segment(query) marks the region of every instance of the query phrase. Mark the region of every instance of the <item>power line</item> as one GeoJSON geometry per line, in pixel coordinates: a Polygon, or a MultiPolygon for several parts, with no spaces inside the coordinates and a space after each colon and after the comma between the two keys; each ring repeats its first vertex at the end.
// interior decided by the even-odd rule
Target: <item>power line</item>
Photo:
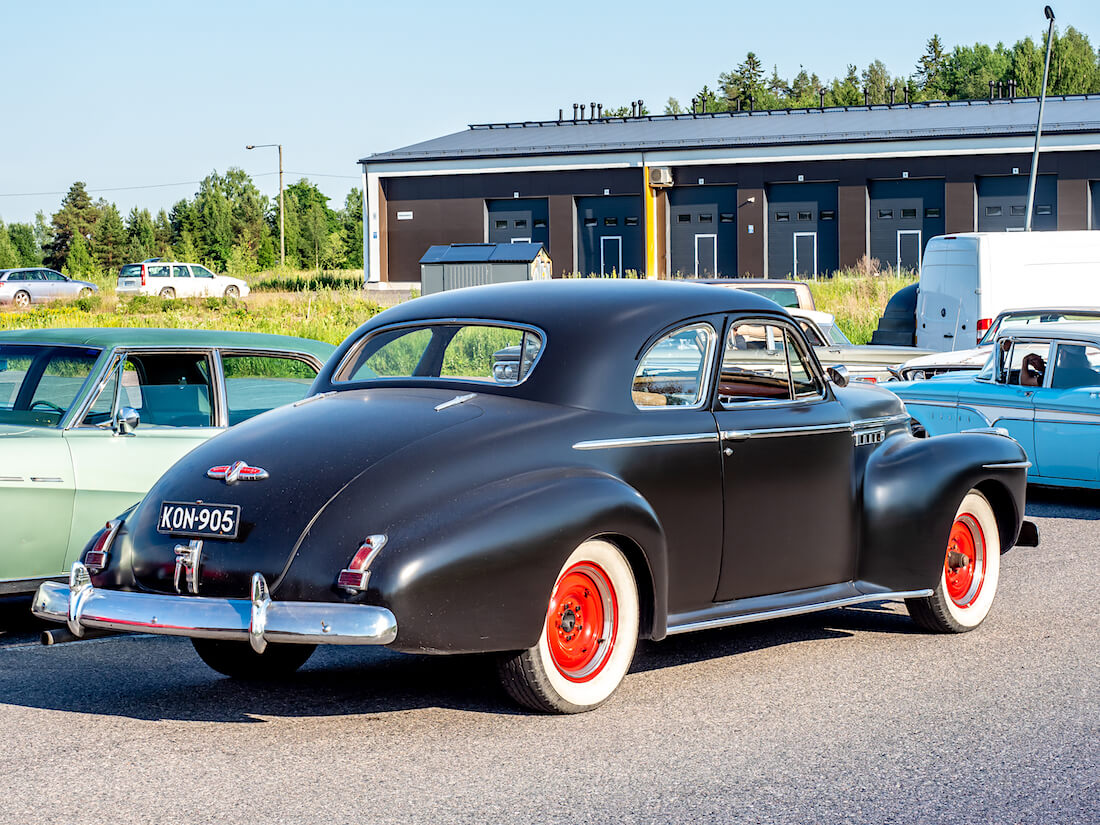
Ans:
{"type": "MultiPolygon", "coordinates": [[[[158,189],[192,185],[196,186],[201,184],[202,180],[158,184],[115,187],[99,187],[86,189],[90,194],[97,193],[158,189]]],[[[64,195],[70,190],[60,190],[58,191],[11,193],[0,193],[0,197],[34,197],[64,195]]],[[[360,176],[321,173],[299,172],[292,171],[287,174],[308,177],[322,177],[358,180],[360,176]]],[[[251,173],[250,178],[270,176],[278,174],[278,172],[251,173]]]]}

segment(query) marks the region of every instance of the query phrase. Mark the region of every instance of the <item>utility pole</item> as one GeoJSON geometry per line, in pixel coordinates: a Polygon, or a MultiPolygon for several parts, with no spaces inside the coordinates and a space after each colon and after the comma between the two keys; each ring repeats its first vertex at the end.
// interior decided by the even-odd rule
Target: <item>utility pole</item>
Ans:
{"type": "Polygon", "coordinates": [[[1045,62],[1039,99],[1039,107],[1034,148],[1029,181],[1025,223],[1025,230],[1029,232],[1032,230],[1032,222],[1034,210],[1034,200],[1036,184],[1042,122],[1050,60],[1055,16],[1051,7],[1047,5],[1044,9],[1044,13],[1049,22],[1045,62]]]}
{"type": "Polygon", "coordinates": [[[279,201],[280,223],[280,266],[285,268],[285,223],[284,192],[283,177],[284,173],[283,166],[283,153],[281,144],[264,144],[260,145],[248,145],[244,148],[248,150],[259,148],[268,148],[277,147],[278,151],[279,165],[279,201]]]}

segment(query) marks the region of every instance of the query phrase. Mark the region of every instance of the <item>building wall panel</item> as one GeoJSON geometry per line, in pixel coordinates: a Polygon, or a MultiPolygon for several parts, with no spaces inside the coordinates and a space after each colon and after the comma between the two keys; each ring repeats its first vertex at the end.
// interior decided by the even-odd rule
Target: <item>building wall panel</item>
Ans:
{"type": "MultiPolygon", "coordinates": [[[[984,176],[977,178],[978,212],[978,231],[994,231],[1023,230],[1026,222],[1026,205],[1029,182],[1029,176],[1021,174],[1008,176],[984,176]]],[[[1057,183],[1056,175],[1043,174],[1038,176],[1036,183],[1034,213],[1032,225],[1033,230],[1055,230],[1058,226],[1057,183]]]]}
{"type": "Polygon", "coordinates": [[[916,255],[923,256],[923,250],[930,238],[944,233],[945,183],[939,179],[921,180],[870,181],[869,188],[870,255],[884,267],[897,268],[899,247],[902,253],[901,266],[918,270],[920,262],[916,255]],[[919,237],[919,247],[914,243],[909,245],[919,237]]]}
{"type": "Polygon", "coordinates": [[[669,270],[672,277],[735,277],[738,271],[737,248],[737,214],[738,193],[735,186],[678,186],[667,192],[668,202],[669,270]]]}
{"type": "Polygon", "coordinates": [[[618,276],[630,271],[643,273],[645,269],[644,250],[644,222],[642,197],[638,196],[611,196],[577,198],[578,270],[582,275],[611,275],[613,270],[618,276]]]}
{"type": "Polygon", "coordinates": [[[768,186],[768,277],[812,277],[834,271],[838,267],[837,185],[828,183],[785,183],[768,186]]]}

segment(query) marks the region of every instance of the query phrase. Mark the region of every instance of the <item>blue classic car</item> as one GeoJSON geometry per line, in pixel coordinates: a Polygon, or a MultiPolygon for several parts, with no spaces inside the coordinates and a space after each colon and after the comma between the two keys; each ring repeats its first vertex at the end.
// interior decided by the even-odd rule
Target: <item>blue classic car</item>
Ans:
{"type": "Polygon", "coordinates": [[[1031,328],[1007,328],[997,336],[991,357],[981,371],[952,374],[916,382],[892,383],[889,388],[902,398],[913,420],[914,433],[922,430],[930,436],[989,428],[1003,429],[1024,447],[1032,464],[1027,475],[1030,483],[1100,489],[1100,323],[1053,323],[1031,328]]]}

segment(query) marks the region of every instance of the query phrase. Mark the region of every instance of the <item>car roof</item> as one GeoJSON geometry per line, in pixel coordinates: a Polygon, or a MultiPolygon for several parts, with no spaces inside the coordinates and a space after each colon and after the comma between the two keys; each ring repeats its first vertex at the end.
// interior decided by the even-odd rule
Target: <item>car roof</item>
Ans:
{"type": "Polygon", "coordinates": [[[1072,321],[1068,322],[1052,322],[1038,325],[1008,324],[997,336],[998,340],[1005,338],[1023,338],[1039,340],[1074,339],[1087,340],[1100,344],[1100,321],[1090,322],[1072,321]]]}
{"type": "Polygon", "coordinates": [[[1092,306],[1082,306],[1076,307],[1061,306],[1057,307],[1022,307],[1003,310],[997,314],[1000,316],[1018,314],[1095,314],[1100,316],[1100,307],[1092,306]]]}
{"type": "Polygon", "coordinates": [[[793,307],[786,310],[793,316],[806,318],[819,325],[826,325],[830,326],[834,324],[836,318],[833,314],[818,310],[812,310],[793,307]]]}
{"type": "Polygon", "coordinates": [[[373,330],[390,325],[432,320],[488,320],[532,326],[545,332],[546,338],[539,364],[522,384],[512,386],[480,385],[451,381],[478,392],[495,392],[529,399],[596,409],[633,410],[628,389],[644,347],[659,333],[669,332],[683,321],[732,312],[790,318],[775,302],[742,290],[704,289],[691,283],[629,279],[556,279],[470,287],[428,295],[387,309],[362,326],[343,343],[319,380],[331,381],[331,374],[348,350],[373,330]]]}
{"type": "Polygon", "coordinates": [[[48,328],[44,329],[10,330],[0,331],[0,344],[47,344],[107,348],[120,347],[183,346],[256,348],[293,351],[312,354],[324,362],[335,349],[332,345],[311,339],[262,333],[189,329],[149,328],[48,328]]]}
{"type": "Polygon", "coordinates": [[[711,284],[731,287],[756,286],[762,286],[773,287],[777,289],[801,286],[809,289],[807,282],[789,279],[774,278],[713,278],[711,279],[683,279],[687,282],[711,284]]]}

